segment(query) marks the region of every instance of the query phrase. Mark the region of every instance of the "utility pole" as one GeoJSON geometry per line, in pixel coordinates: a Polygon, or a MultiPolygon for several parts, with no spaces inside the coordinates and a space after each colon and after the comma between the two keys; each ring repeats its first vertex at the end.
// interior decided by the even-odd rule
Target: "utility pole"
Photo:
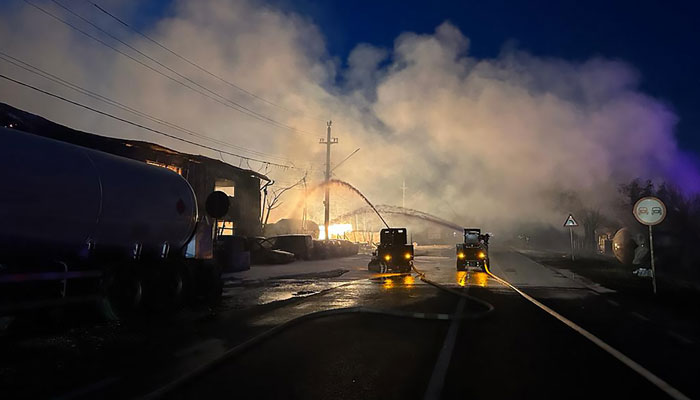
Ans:
{"type": "Polygon", "coordinates": [[[329,183],[331,171],[330,165],[331,149],[331,144],[338,144],[338,138],[331,138],[331,129],[332,121],[327,121],[327,135],[326,139],[320,139],[319,144],[325,144],[327,148],[326,151],[326,166],[325,183],[324,218],[325,240],[328,241],[329,239],[329,217],[330,213],[329,192],[329,183]]]}
{"type": "Polygon", "coordinates": [[[405,179],[404,178],[403,183],[401,189],[402,187],[402,208],[405,208],[405,195],[407,187],[406,187],[405,183],[405,179]]]}
{"type": "Polygon", "coordinates": [[[307,209],[307,188],[306,177],[308,172],[305,172],[303,179],[304,200],[304,204],[301,227],[302,233],[306,233],[306,229],[307,209]]]}

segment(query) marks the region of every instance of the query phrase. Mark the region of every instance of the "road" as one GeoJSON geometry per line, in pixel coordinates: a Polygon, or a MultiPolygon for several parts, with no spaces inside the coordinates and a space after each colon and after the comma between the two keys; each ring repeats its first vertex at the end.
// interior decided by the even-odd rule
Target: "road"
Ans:
{"type": "MultiPolygon", "coordinates": [[[[164,394],[163,398],[232,398],[342,399],[471,398],[680,398],[699,395],[692,371],[698,351],[696,343],[646,343],[624,338],[639,335],[653,338],[654,330],[648,322],[606,301],[609,290],[573,279],[543,266],[510,249],[493,249],[491,271],[573,323],[577,323],[604,343],[598,345],[495,278],[478,271],[456,272],[452,247],[435,248],[416,258],[416,266],[428,279],[458,293],[452,293],[423,282],[417,274],[372,274],[355,271],[349,277],[318,281],[308,279],[275,285],[273,292],[288,292],[289,285],[308,295],[250,307],[239,303],[211,319],[183,317],[166,327],[155,328],[149,334],[154,340],[140,341],[120,355],[110,353],[105,361],[118,359],[120,365],[68,386],[54,385],[51,392],[32,392],[50,395],[62,394],[62,398],[127,398],[150,393],[164,394]],[[311,313],[344,308],[362,312],[342,313],[305,319],[288,327],[284,324],[311,313]],[[225,358],[221,356],[274,327],[285,328],[225,358]],[[496,309],[483,318],[469,318],[484,312],[483,305],[456,294],[466,294],[490,303],[496,309]],[[206,365],[200,374],[191,373],[206,365]]],[[[236,294],[248,293],[249,299],[258,299],[271,288],[261,285],[248,291],[236,289],[236,294]]]]}

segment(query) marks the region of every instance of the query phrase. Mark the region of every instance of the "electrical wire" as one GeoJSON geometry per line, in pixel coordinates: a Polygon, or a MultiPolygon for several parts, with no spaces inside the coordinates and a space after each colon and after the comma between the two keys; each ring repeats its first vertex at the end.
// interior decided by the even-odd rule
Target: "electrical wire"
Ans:
{"type": "Polygon", "coordinates": [[[194,81],[188,77],[178,72],[127,43],[97,25],[84,17],[78,14],[68,7],[56,0],[51,1],[72,15],[78,18],[114,40],[120,43],[163,68],[170,72],[215,96],[259,117],[263,118],[275,124],[278,124],[288,129],[296,131],[297,129],[279,122],[271,118],[257,112],[221,95],[194,81]]]}
{"type": "Polygon", "coordinates": [[[195,62],[185,57],[144,33],[133,27],[123,20],[99,5],[89,0],[84,0],[112,19],[166,51],[192,66],[214,78],[264,103],[269,105],[291,113],[298,114],[305,118],[312,119],[317,121],[326,122],[326,120],[314,117],[310,117],[303,114],[290,110],[285,107],[268,100],[214,73],[195,62]]]}
{"type": "Polygon", "coordinates": [[[33,90],[93,112],[133,126],[189,144],[203,148],[230,155],[249,161],[253,161],[278,167],[285,169],[296,169],[296,167],[245,156],[235,153],[229,152],[205,145],[189,140],[134,122],[94,108],[39,88],[4,75],[0,73],[1,78],[19,85],[33,90]]]}
{"type": "Polygon", "coordinates": [[[218,144],[250,153],[258,156],[275,159],[277,161],[288,163],[294,165],[290,159],[277,155],[265,153],[239,146],[210,137],[156,117],[128,106],[122,103],[85,88],[59,77],[31,64],[10,55],[4,52],[0,51],[0,59],[19,68],[84,95],[128,112],[138,116],[193,136],[207,140],[218,144]]]}
{"type": "MultiPolygon", "coordinates": [[[[85,36],[93,40],[148,69],[172,81],[216,102],[250,117],[277,127],[289,130],[296,133],[317,136],[316,134],[303,130],[298,129],[277,121],[262,114],[258,113],[215,93],[169,68],[162,66],[197,86],[202,87],[205,91],[203,91],[162,72],[157,69],[126,53],[57,16],[49,11],[35,4],[28,0],[22,0],[27,4],[31,6],[52,18],[64,24],[85,36]],[[214,94],[214,96],[207,94],[206,91],[214,94]],[[221,97],[222,100],[213,96],[221,97]]],[[[116,40],[117,40],[141,54],[143,54],[131,46],[109,34],[97,27],[104,33],[116,40]]],[[[152,61],[163,65],[152,59],[152,61]]]]}

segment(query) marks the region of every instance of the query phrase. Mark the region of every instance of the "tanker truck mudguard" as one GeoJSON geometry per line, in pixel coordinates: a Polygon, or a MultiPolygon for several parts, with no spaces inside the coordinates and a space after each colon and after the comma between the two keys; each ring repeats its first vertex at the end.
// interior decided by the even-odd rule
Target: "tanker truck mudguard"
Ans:
{"type": "Polygon", "coordinates": [[[464,228],[464,242],[456,245],[457,260],[456,265],[457,270],[465,270],[469,267],[475,267],[486,271],[489,264],[489,258],[488,243],[490,236],[488,233],[482,235],[480,228],[464,228]]]}
{"type": "Polygon", "coordinates": [[[84,300],[93,301],[108,315],[119,317],[142,308],[176,307],[195,297],[216,301],[222,290],[215,260],[186,259],[185,248],[192,239],[198,223],[197,199],[190,185],[182,176],[165,168],[11,129],[0,128],[0,176],[3,186],[0,196],[0,314],[15,313],[19,310],[39,308],[84,300]]]}
{"type": "Polygon", "coordinates": [[[407,244],[407,232],[405,228],[387,228],[380,231],[380,242],[377,248],[373,253],[372,258],[368,265],[368,270],[376,272],[398,272],[405,273],[410,272],[413,266],[414,254],[414,249],[412,244],[407,244]]]}

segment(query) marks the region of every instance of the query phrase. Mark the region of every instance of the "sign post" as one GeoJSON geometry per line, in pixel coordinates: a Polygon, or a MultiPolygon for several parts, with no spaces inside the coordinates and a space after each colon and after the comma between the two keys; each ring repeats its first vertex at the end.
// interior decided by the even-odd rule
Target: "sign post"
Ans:
{"type": "Polygon", "coordinates": [[[649,232],[649,240],[652,276],[653,293],[657,294],[657,289],[653,241],[653,235],[652,226],[659,224],[665,219],[666,213],[666,208],[664,203],[659,199],[655,197],[645,197],[638,200],[635,204],[633,209],[633,213],[638,222],[648,226],[649,232]]]}
{"type": "Polygon", "coordinates": [[[563,226],[565,227],[569,227],[570,232],[571,254],[571,260],[575,262],[574,250],[573,229],[574,227],[578,227],[579,225],[575,219],[574,218],[572,214],[569,214],[563,226]]]}

